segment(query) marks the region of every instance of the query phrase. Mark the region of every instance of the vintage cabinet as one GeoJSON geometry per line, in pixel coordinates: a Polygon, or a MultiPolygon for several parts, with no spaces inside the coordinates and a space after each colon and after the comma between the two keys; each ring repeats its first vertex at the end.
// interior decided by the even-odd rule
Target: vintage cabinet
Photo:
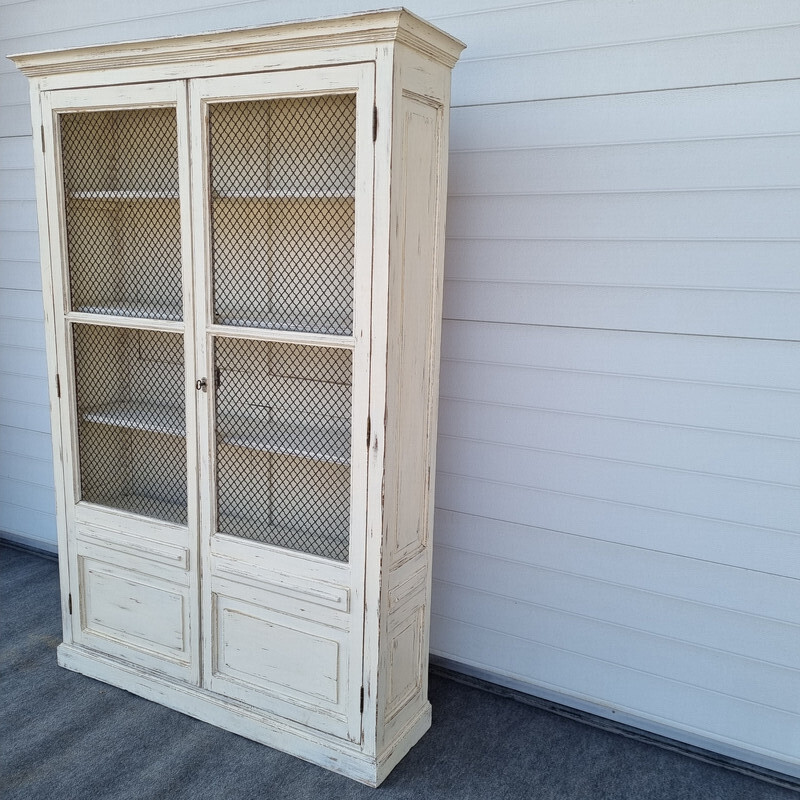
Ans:
{"type": "Polygon", "coordinates": [[[31,83],[55,454],[64,640],[57,653],[60,664],[376,786],[428,728],[427,669],[433,474],[445,208],[449,81],[462,44],[402,9],[337,19],[12,57],[31,83]]]}

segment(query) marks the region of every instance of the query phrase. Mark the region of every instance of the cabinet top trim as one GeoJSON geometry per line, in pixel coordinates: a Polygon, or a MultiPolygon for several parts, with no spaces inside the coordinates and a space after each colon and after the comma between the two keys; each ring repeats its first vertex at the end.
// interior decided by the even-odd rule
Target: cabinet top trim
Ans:
{"type": "Polygon", "coordinates": [[[333,18],[282,23],[268,26],[110,44],[79,47],[63,50],[16,54],[8,56],[27,77],[34,77],[56,74],[180,62],[190,62],[296,50],[396,41],[419,51],[451,68],[455,65],[464,44],[403,8],[396,8],[333,18]]]}

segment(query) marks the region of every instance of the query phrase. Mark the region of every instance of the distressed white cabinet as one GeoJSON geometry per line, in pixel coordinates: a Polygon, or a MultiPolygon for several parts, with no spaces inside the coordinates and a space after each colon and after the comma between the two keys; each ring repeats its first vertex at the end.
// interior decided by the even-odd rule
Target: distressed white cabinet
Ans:
{"type": "Polygon", "coordinates": [[[376,786],[431,724],[426,677],[430,586],[430,540],[444,229],[449,80],[462,45],[404,10],[392,10],[323,21],[12,57],[31,81],[55,452],[64,624],[59,663],[376,786]]]}

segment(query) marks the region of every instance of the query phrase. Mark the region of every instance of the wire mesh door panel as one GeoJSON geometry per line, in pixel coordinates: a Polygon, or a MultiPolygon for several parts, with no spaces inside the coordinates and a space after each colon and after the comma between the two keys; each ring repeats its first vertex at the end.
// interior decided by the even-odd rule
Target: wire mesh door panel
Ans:
{"type": "Polygon", "coordinates": [[[218,337],[215,344],[217,532],[347,563],[349,552],[351,478],[350,471],[352,395],[352,351],[345,349],[290,344],[258,340],[218,337]]]}
{"type": "Polygon", "coordinates": [[[75,323],[73,327],[79,473],[79,496],[81,500],[170,522],[185,524],[187,520],[187,470],[183,337],[177,333],[75,323]]]}
{"type": "Polygon", "coordinates": [[[209,145],[212,235],[213,319],[218,324],[343,335],[352,334],[355,233],[356,94],[331,95],[217,103],[209,105],[209,145]]]}
{"type": "Polygon", "coordinates": [[[170,320],[182,320],[181,239],[177,121],[175,106],[60,113],[59,124],[68,267],[70,311],[170,320]]]}

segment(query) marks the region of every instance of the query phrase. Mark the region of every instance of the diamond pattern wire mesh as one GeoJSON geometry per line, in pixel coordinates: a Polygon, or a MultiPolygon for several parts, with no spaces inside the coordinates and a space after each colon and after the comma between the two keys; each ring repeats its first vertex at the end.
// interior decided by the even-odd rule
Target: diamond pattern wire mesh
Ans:
{"type": "Polygon", "coordinates": [[[187,522],[187,488],[183,342],[181,334],[74,323],[73,328],[81,500],[181,524],[187,522]]]}
{"type": "Polygon", "coordinates": [[[219,337],[215,347],[216,408],[217,529],[223,533],[346,562],[349,548],[351,393],[352,353],[348,350],[219,337]]]}
{"type": "Polygon", "coordinates": [[[214,314],[216,323],[348,335],[352,332],[354,243],[355,239],[355,96],[346,94],[314,97],[212,104],[209,117],[214,314]]]}
{"type": "Polygon", "coordinates": [[[180,213],[178,195],[178,156],[175,108],[150,108],[144,109],[68,113],[60,115],[60,128],[71,303],[72,310],[130,316],[178,320],[182,318],[180,213]]]}

